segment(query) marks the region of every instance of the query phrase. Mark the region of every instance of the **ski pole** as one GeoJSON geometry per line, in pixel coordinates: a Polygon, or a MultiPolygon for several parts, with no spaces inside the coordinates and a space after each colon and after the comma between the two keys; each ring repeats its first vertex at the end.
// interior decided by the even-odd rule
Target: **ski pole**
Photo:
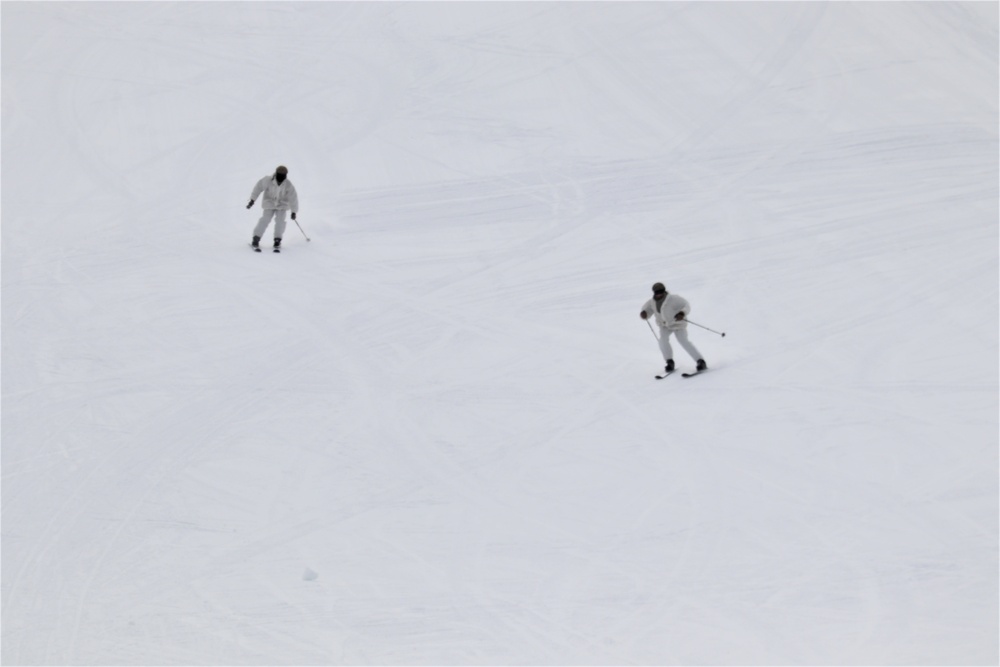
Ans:
{"type": "Polygon", "coordinates": [[[646,319],[647,325],[648,325],[652,335],[653,335],[655,339],[659,342],[659,338],[656,334],[651,324],[648,319],[646,319]]]}
{"type": "Polygon", "coordinates": [[[688,323],[699,327],[705,329],[722,337],[725,337],[726,334],[723,332],[719,332],[704,326],[685,318],[688,323]]]}
{"type": "Polygon", "coordinates": [[[311,240],[305,233],[301,226],[296,219],[293,218],[293,222],[295,222],[298,227],[308,243],[311,240]]]}

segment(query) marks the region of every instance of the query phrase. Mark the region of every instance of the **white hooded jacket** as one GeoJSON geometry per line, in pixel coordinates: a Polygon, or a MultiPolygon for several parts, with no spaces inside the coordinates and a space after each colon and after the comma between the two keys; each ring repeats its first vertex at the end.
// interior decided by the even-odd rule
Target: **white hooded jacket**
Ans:
{"type": "Polygon", "coordinates": [[[296,214],[298,210],[298,202],[297,193],[291,181],[287,178],[279,185],[273,174],[264,177],[258,181],[253,189],[250,199],[255,200],[263,191],[264,197],[262,204],[263,209],[289,210],[296,214]]]}
{"type": "Polygon", "coordinates": [[[690,305],[684,298],[678,295],[668,293],[658,308],[655,299],[649,299],[644,305],[642,310],[649,315],[654,315],[656,323],[662,328],[673,330],[686,329],[688,324],[685,320],[675,321],[675,316],[680,312],[684,312],[686,318],[690,311],[690,305]]]}

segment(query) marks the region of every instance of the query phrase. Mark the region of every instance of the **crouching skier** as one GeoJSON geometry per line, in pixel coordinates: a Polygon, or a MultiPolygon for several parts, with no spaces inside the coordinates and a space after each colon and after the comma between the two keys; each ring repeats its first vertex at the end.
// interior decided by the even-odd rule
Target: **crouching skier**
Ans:
{"type": "Polygon", "coordinates": [[[278,166],[274,174],[266,176],[259,180],[253,188],[249,202],[245,208],[250,209],[259,195],[263,193],[264,197],[262,204],[263,213],[254,230],[251,244],[255,251],[260,252],[259,241],[273,218],[275,222],[273,244],[273,252],[280,252],[281,241],[286,225],[285,215],[287,211],[291,210],[291,219],[295,221],[298,208],[298,199],[296,190],[291,181],[287,179],[288,169],[284,166],[278,166]]]}
{"type": "Polygon", "coordinates": [[[659,345],[666,363],[665,372],[669,374],[675,370],[675,366],[670,339],[670,335],[675,335],[677,340],[684,349],[697,363],[696,372],[707,370],[707,365],[701,354],[688,338],[686,316],[690,311],[690,306],[687,300],[676,294],[670,294],[662,283],[657,282],[652,287],[653,297],[644,304],[639,316],[646,321],[652,314],[660,328],[659,345]]]}

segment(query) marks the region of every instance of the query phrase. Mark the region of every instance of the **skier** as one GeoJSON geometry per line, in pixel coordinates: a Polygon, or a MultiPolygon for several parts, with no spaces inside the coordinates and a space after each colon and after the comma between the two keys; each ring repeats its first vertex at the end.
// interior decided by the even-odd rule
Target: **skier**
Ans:
{"type": "Polygon", "coordinates": [[[275,221],[273,245],[275,252],[279,252],[282,237],[286,226],[285,215],[287,211],[291,210],[291,218],[295,221],[298,208],[298,199],[295,187],[287,177],[288,169],[284,166],[278,166],[273,175],[269,175],[260,179],[253,188],[249,202],[245,208],[250,209],[259,195],[263,192],[264,196],[262,204],[263,213],[254,230],[252,242],[253,249],[260,251],[259,242],[273,217],[275,221]]]}
{"type": "Polygon", "coordinates": [[[645,320],[651,315],[655,315],[655,320],[660,328],[659,344],[666,364],[665,371],[669,373],[675,371],[675,364],[669,339],[671,335],[676,335],[678,342],[697,363],[696,372],[707,370],[707,365],[701,354],[688,338],[686,316],[690,311],[690,304],[682,297],[668,292],[663,283],[657,282],[652,287],[653,297],[644,304],[639,316],[645,320]]]}

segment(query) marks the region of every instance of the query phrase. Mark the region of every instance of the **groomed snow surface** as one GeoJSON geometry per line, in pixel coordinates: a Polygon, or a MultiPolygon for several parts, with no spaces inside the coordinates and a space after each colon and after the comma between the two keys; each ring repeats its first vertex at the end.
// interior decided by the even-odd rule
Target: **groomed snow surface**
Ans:
{"type": "MultiPolygon", "coordinates": [[[[2,3],[2,661],[4,665],[633,664],[998,664],[998,3],[2,3]],[[639,310],[656,280],[691,301],[691,319],[727,335],[689,328],[712,370],[694,379],[653,380],[663,361],[639,310]],[[247,248],[260,208],[244,209],[254,182],[284,163],[300,194],[303,234],[290,222],[281,256],[247,248]]],[[[695,363],[674,346],[682,371],[695,363]]]]}

